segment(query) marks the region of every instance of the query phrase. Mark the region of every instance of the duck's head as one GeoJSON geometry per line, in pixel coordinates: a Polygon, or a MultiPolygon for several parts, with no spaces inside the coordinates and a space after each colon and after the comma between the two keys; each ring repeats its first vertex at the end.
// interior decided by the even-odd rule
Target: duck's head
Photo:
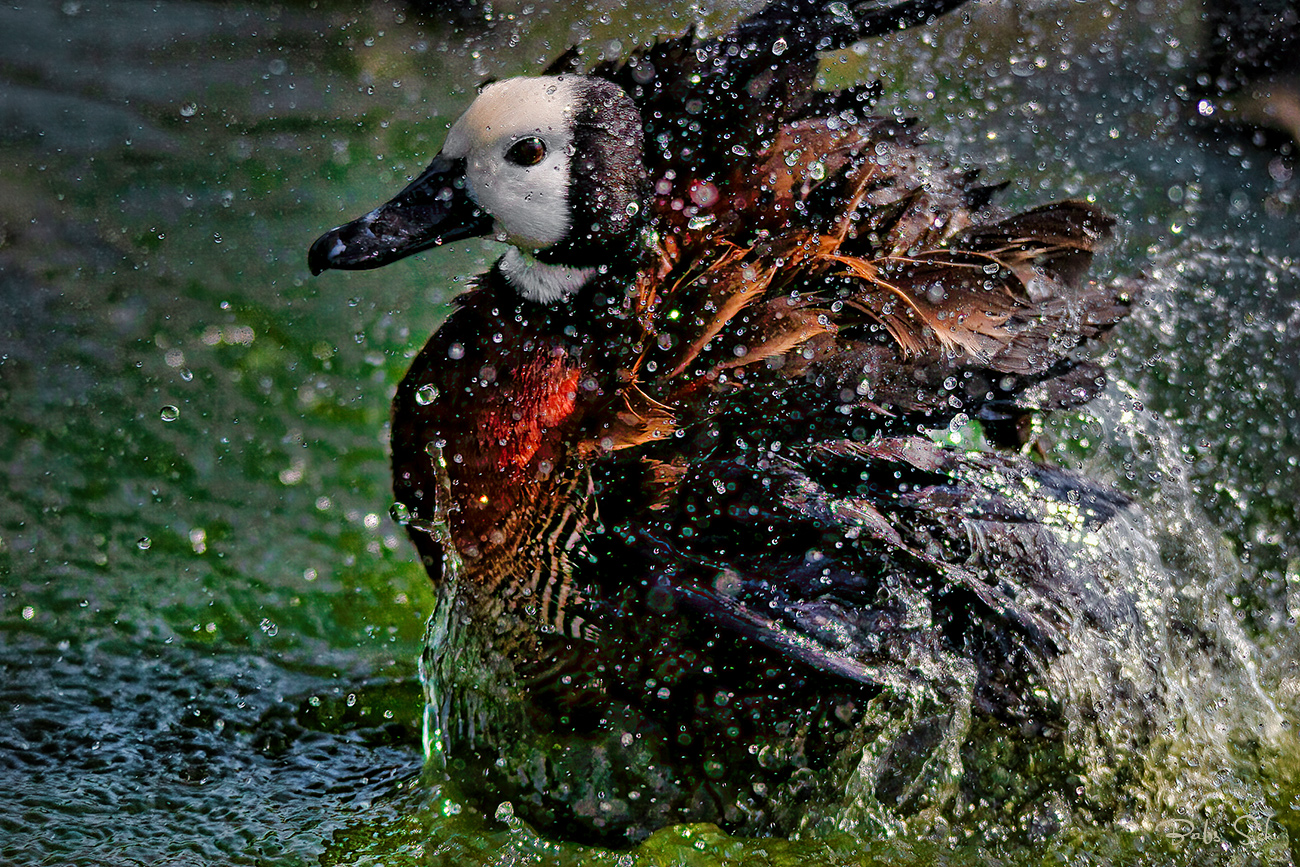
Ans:
{"type": "Polygon", "coordinates": [[[629,96],[614,83],[593,77],[566,75],[507,79],[488,84],[450,130],[441,151],[425,171],[394,198],[360,218],[323,234],[309,249],[309,266],[315,275],[327,269],[370,269],[447,242],[490,234],[512,246],[499,265],[507,281],[526,299],[549,304],[574,294],[601,270],[627,258],[640,227],[646,189],[641,118],[629,96]]]}

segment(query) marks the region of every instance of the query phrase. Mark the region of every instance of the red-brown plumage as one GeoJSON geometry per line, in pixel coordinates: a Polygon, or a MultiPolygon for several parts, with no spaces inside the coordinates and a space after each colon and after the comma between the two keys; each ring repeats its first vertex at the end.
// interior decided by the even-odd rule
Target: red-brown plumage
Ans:
{"type": "MultiPolygon", "coordinates": [[[[507,475],[510,484],[518,484],[544,474],[538,465],[554,465],[553,442],[547,442],[547,433],[561,428],[570,422],[577,406],[577,394],[582,373],[562,347],[543,345],[534,357],[510,368],[511,378],[497,390],[486,393],[476,418],[478,445],[491,464],[494,452],[496,469],[507,475]]],[[[501,359],[509,365],[510,359],[501,359]]]]}
{"type": "Polygon", "coordinates": [[[512,571],[508,567],[533,530],[530,508],[554,495],[561,469],[572,465],[576,429],[599,395],[581,387],[586,371],[578,345],[568,341],[543,308],[533,306],[531,319],[523,315],[513,294],[480,289],[463,296],[453,315],[417,358],[395,401],[393,448],[395,483],[399,500],[417,505],[434,499],[435,461],[446,462],[454,508],[449,517],[451,535],[461,555],[476,568],[470,573],[494,588],[512,571]],[[436,383],[436,397],[429,400],[427,386],[436,383]]]}

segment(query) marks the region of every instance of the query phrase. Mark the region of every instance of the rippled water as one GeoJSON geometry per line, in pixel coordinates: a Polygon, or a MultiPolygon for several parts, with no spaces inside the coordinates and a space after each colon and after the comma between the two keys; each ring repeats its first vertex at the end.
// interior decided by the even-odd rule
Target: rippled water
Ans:
{"type": "MultiPolygon", "coordinates": [[[[1142,505],[1133,526],[1114,528],[1105,548],[1147,601],[1145,664],[1162,682],[1161,726],[1139,739],[1118,701],[1079,721],[1067,762],[1097,814],[1044,840],[974,808],[953,811],[944,824],[890,826],[891,835],[824,829],[798,842],[733,840],[709,828],[668,828],[633,853],[604,853],[540,841],[505,809],[488,817],[461,803],[453,777],[421,772],[419,654],[433,595],[390,517],[384,430],[392,387],[466,276],[484,268],[495,252],[477,241],[363,274],[306,275],[305,246],[322,230],[371,206],[425,164],[480,79],[526,71],[581,37],[596,54],[686,26],[689,7],[498,8],[491,14],[379,3],[253,4],[68,0],[5,6],[0,17],[0,307],[0,791],[0,863],[29,864],[591,864],[1018,863],[1286,863],[1300,851],[1300,756],[1292,723],[1300,690],[1295,618],[1300,612],[1297,409],[1300,405],[1300,189],[1294,157],[1223,130],[1192,128],[1181,92],[1195,63],[1196,4],[981,0],[966,17],[828,60],[829,81],[881,76],[889,106],[924,117],[940,146],[1013,183],[1004,198],[1019,206],[1067,196],[1094,196],[1124,222],[1099,275],[1148,274],[1146,303],[1108,347],[1114,385],[1086,414],[1052,420],[1045,430],[1053,458],[1115,482],[1142,505]]],[[[1008,780],[1032,800],[1034,781],[1059,772],[1040,755],[1012,757],[1008,780]]],[[[1000,747],[975,735],[968,763],[998,762],[1000,747]]],[[[1085,654],[1059,676],[1078,686],[1095,674],[1085,654]]],[[[704,19],[719,27],[733,12],[719,3],[704,19]]]]}

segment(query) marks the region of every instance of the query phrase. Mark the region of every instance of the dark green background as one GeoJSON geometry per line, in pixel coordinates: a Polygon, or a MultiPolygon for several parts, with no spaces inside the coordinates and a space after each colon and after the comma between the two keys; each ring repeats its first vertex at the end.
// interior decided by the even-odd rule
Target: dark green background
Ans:
{"type": "MultiPolygon", "coordinates": [[[[485,241],[423,255],[378,272],[308,277],[304,250],[320,231],[369,209],[424,166],[482,78],[527,72],[581,38],[594,56],[703,20],[718,28],[737,15],[733,7],[501,5],[489,11],[338,2],[282,4],[54,0],[0,8],[0,257],[0,793],[0,864],[622,864],[983,863],[990,852],[1017,863],[1132,863],[1192,859],[1184,836],[1122,826],[1062,837],[1040,852],[1001,847],[996,829],[957,828],[952,839],[732,841],[709,829],[668,829],[632,854],[590,852],[546,843],[459,805],[453,783],[421,779],[417,659],[431,595],[400,531],[390,519],[384,428],[393,387],[463,281],[499,254],[485,241]]],[[[1096,420],[1064,419],[1058,456],[1118,482],[1150,509],[1166,556],[1215,579],[1204,587],[1242,620],[1264,692],[1288,716],[1298,694],[1293,610],[1299,611],[1296,408],[1300,405],[1300,210],[1295,158],[1221,130],[1193,131],[1186,93],[1201,36],[1195,2],[1150,3],[983,0],[947,22],[828,59],[828,82],[880,77],[889,107],[924,118],[939,147],[1012,183],[1005,200],[1020,206],[1067,196],[1093,196],[1123,221],[1099,277],[1148,272],[1156,290],[1111,348],[1116,385],[1096,420]]],[[[1223,768],[1225,785],[1262,793],[1284,828],[1300,829],[1300,774],[1292,732],[1266,767],[1249,757],[1223,768]]],[[[1198,708],[1199,725],[1233,727],[1247,716],[1229,703],[1198,708]]],[[[1225,861],[1267,855],[1227,841],[1225,861]]]]}

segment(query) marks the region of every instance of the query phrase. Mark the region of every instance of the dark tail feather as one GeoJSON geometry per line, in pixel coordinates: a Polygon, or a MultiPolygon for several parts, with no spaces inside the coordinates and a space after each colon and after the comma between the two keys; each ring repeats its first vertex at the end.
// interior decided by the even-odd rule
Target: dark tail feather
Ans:
{"type": "Polygon", "coordinates": [[[836,51],[868,38],[929,23],[939,16],[963,4],[967,0],[904,0],[900,2],[885,0],[861,0],[849,3],[829,3],[824,0],[778,0],[738,25],[731,38],[741,44],[754,43],[763,48],[781,38],[785,38],[789,51],[798,55],[808,55],[823,51],[836,51]]]}

